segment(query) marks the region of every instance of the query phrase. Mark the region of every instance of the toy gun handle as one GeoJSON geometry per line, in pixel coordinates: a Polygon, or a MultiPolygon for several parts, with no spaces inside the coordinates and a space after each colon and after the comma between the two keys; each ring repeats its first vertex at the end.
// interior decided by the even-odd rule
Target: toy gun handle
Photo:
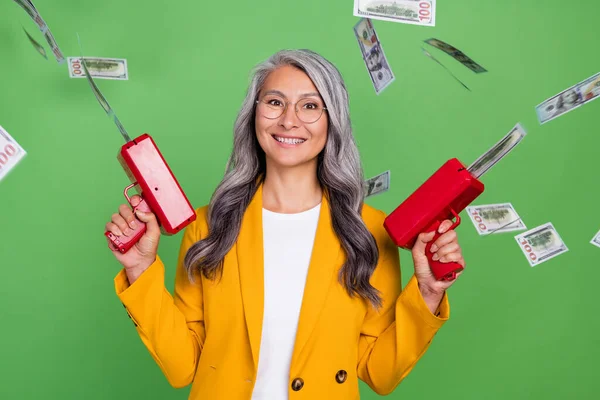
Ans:
{"type": "MultiPolygon", "coordinates": [[[[121,253],[126,253],[142,237],[146,230],[146,224],[136,217],[136,228],[130,236],[117,236],[108,231],[104,234],[118,250],[121,253]]],[[[152,212],[146,201],[143,198],[140,203],[135,207],[131,206],[135,217],[135,211],[138,209],[143,212],[152,212]]],[[[138,183],[136,182],[125,188],[124,193],[129,204],[131,205],[131,200],[127,193],[127,191],[138,183]]]]}
{"type": "MultiPolygon", "coordinates": [[[[431,247],[433,244],[441,235],[437,230],[441,224],[442,221],[436,221],[426,230],[426,234],[435,230],[436,233],[433,239],[426,244],[425,252],[429,262],[429,264],[433,274],[437,280],[451,281],[455,279],[457,273],[463,270],[463,268],[459,263],[455,262],[442,263],[438,260],[436,261],[432,260],[433,254],[431,251],[431,247]]],[[[453,229],[459,225],[461,221],[460,216],[452,209],[450,210],[456,220],[449,230],[453,229]]]]}

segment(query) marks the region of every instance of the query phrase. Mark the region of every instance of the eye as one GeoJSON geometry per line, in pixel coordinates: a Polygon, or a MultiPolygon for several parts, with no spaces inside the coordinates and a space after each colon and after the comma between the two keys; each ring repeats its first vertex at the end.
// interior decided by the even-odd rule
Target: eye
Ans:
{"type": "Polygon", "coordinates": [[[321,106],[317,103],[313,102],[308,102],[303,105],[303,108],[310,110],[318,110],[320,107],[321,106]]]}
{"type": "Polygon", "coordinates": [[[276,98],[272,98],[270,99],[265,99],[266,103],[270,105],[278,107],[283,106],[283,102],[280,100],[276,98]]]}

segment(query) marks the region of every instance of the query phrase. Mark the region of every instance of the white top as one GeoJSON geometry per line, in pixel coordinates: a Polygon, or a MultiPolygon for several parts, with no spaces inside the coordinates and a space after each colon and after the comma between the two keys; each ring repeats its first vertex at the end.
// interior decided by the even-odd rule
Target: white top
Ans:
{"type": "Polygon", "coordinates": [[[264,311],[257,377],[251,400],[287,400],[290,383],[289,371],[305,284],[320,211],[320,204],[309,210],[294,214],[282,214],[263,209],[264,276],[264,311]]]}

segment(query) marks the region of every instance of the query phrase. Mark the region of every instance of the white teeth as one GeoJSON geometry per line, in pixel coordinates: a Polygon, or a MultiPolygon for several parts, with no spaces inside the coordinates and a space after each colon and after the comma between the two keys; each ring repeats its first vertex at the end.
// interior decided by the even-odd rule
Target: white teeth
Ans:
{"type": "Polygon", "coordinates": [[[297,144],[302,143],[306,140],[301,139],[287,138],[282,138],[275,136],[274,136],[277,141],[288,144],[297,144]]]}

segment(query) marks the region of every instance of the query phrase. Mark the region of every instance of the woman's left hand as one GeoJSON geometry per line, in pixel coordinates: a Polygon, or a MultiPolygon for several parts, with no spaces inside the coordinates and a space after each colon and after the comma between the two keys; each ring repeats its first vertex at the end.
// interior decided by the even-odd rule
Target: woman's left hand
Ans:
{"type": "MultiPolygon", "coordinates": [[[[445,291],[456,281],[456,279],[451,281],[437,280],[431,271],[425,251],[426,244],[432,240],[436,232],[430,232],[428,233],[421,233],[418,237],[412,250],[415,273],[421,292],[426,301],[429,299],[435,300],[436,299],[441,300],[445,291]]],[[[462,255],[462,250],[458,243],[456,231],[452,230],[448,230],[454,223],[449,220],[445,220],[439,225],[438,232],[442,233],[432,246],[431,250],[434,255],[434,260],[438,260],[443,263],[448,262],[457,262],[465,269],[465,262],[462,255]]],[[[461,275],[463,271],[456,273],[457,278],[461,275]]]]}

